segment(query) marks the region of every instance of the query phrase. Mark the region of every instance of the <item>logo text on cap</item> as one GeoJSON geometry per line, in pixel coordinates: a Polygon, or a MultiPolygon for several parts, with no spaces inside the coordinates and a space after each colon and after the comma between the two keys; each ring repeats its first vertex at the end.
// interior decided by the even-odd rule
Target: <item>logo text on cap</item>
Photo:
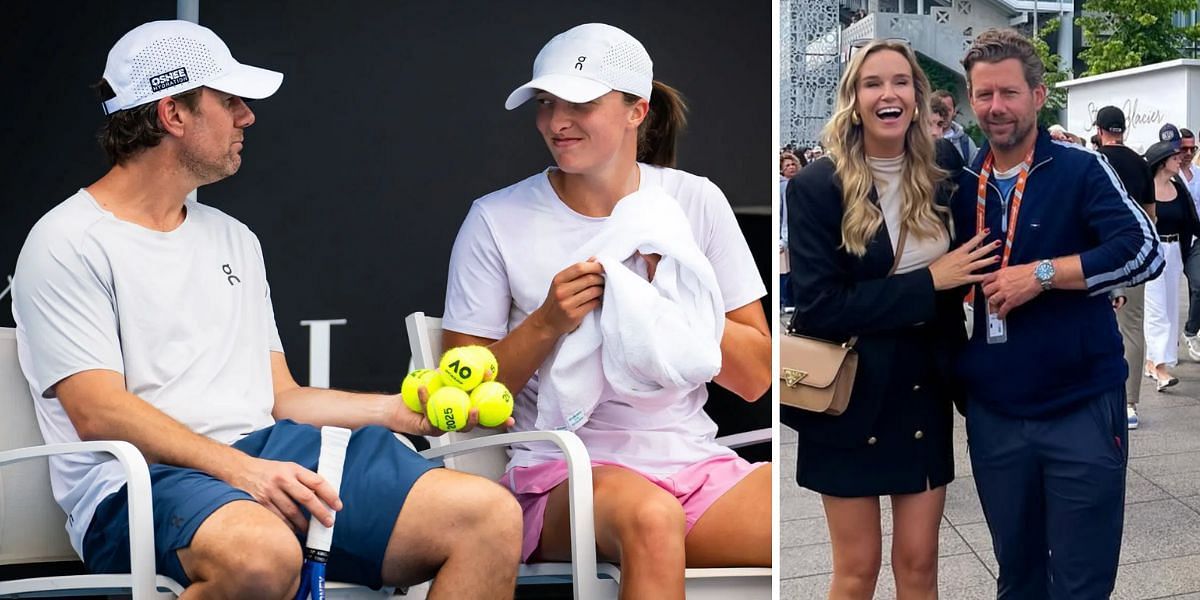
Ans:
{"type": "Polygon", "coordinates": [[[586,59],[586,56],[580,56],[577,60],[575,67],[578,71],[583,69],[583,63],[586,59]]]}
{"type": "Polygon", "coordinates": [[[151,87],[154,93],[170,87],[188,82],[189,78],[185,68],[181,67],[180,68],[155,76],[150,79],[151,87]]]}

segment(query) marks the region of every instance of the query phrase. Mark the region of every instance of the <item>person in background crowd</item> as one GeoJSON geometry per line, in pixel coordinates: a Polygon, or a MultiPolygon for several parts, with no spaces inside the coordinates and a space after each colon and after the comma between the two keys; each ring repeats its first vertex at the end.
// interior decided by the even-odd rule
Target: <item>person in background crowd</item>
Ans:
{"type": "MultiPolygon", "coordinates": [[[[1184,272],[1188,285],[1188,310],[1183,332],[1185,344],[1189,357],[1194,361],[1200,361],[1200,339],[1197,335],[1200,331],[1200,244],[1193,243],[1190,252],[1184,256],[1184,272]]],[[[1200,169],[1193,162],[1197,154],[1196,136],[1190,129],[1182,128],[1180,132],[1180,177],[1187,188],[1194,206],[1200,211],[1200,169]]]]}
{"type": "Polygon", "coordinates": [[[1144,156],[1154,176],[1156,224],[1166,264],[1162,275],[1146,284],[1145,313],[1145,329],[1146,351],[1145,375],[1156,380],[1156,388],[1159,392],[1178,383],[1178,379],[1167,370],[1176,365],[1180,330],[1179,288],[1184,269],[1183,257],[1188,256],[1192,248],[1194,235],[1200,233],[1200,227],[1195,204],[1184,183],[1178,176],[1184,153],[1180,151],[1181,143],[1180,132],[1169,123],[1160,130],[1160,141],[1152,145],[1144,156]]]}
{"type": "Polygon", "coordinates": [[[950,118],[950,111],[942,102],[931,102],[929,114],[927,118],[927,125],[929,132],[935,143],[935,162],[953,176],[957,176],[957,172],[966,164],[952,142],[944,137],[950,118]]]}
{"type": "Polygon", "coordinates": [[[951,119],[949,110],[943,103],[937,102],[931,102],[930,107],[930,111],[927,117],[929,130],[930,134],[935,140],[944,138],[947,131],[948,124],[951,119]]]}
{"type": "Polygon", "coordinates": [[[958,240],[986,231],[989,240],[1004,241],[1001,263],[971,293],[974,315],[973,334],[957,365],[967,389],[967,434],[974,479],[998,564],[997,599],[1107,599],[1114,588],[1122,538],[1128,437],[1124,393],[1126,370],[1116,319],[1107,293],[1121,285],[1136,285],[1161,273],[1163,263],[1155,230],[1148,216],[1128,197],[1108,162],[1097,153],[1051,139],[1048,132],[1037,128],[1037,113],[1045,104],[1044,66],[1032,42],[1013,29],[988,29],[977,36],[963,60],[971,104],[988,142],[960,179],[952,207],[958,240]]]}
{"type": "Polygon", "coordinates": [[[933,598],[937,592],[938,533],[948,484],[954,477],[951,404],[962,396],[950,373],[952,358],[964,342],[962,286],[981,279],[971,273],[996,260],[979,258],[997,247],[979,248],[980,236],[967,236],[959,249],[949,251],[946,172],[935,164],[933,143],[921,113],[928,110],[930,86],[910,46],[897,41],[876,40],[854,54],[839,84],[837,107],[822,136],[831,154],[803,169],[788,187],[789,243],[795,311],[790,328],[799,334],[842,343],[857,335],[858,368],[847,410],[837,417],[781,406],[781,421],[799,432],[796,482],[821,494],[832,545],[833,573],[830,598],[872,599],[882,556],[881,496],[890,496],[894,529],[891,566],[899,598],[933,598]]]}
{"type": "MultiPolygon", "coordinates": [[[[1124,145],[1126,122],[1125,114],[1116,106],[1105,106],[1098,111],[1094,123],[1100,143],[1097,148],[1098,152],[1106,157],[1130,196],[1153,220],[1155,203],[1154,182],[1150,169],[1141,155],[1124,145]]],[[[1117,310],[1117,320],[1123,343],[1125,360],[1129,371],[1126,381],[1127,425],[1129,429],[1139,428],[1139,418],[1136,408],[1140,398],[1141,380],[1140,372],[1146,357],[1144,323],[1145,286],[1139,285],[1112,291],[1114,306],[1117,310]]]]}
{"type": "Polygon", "coordinates": [[[946,125],[946,130],[944,137],[952,142],[965,163],[969,164],[973,161],[978,149],[975,143],[965,131],[963,127],[953,120],[958,114],[954,95],[947,90],[939,90],[934,92],[931,101],[942,104],[947,108],[949,115],[946,125]]]}
{"type": "Polygon", "coordinates": [[[780,210],[780,237],[779,242],[780,262],[779,289],[780,305],[784,313],[791,313],[793,309],[788,278],[790,270],[787,251],[787,224],[786,201],[786,188],[789,181],[800,169],[802,159],[790,152],[783,152],[780,156],[779,204],[780,210]]]}

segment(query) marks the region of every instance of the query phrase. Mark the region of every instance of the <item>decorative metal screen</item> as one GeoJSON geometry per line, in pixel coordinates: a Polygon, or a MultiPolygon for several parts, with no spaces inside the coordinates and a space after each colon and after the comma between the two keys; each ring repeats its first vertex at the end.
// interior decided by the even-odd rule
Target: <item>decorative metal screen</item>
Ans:
{"type": "Polygon", "coordinates": [[[819,143],[821,129],[832,114],[835,106],[836,88],[841,71],[839,56],[840,44],[839,0],[781,0],[781,41],[780,90],[781,142],[811,147],[819,143]]]}

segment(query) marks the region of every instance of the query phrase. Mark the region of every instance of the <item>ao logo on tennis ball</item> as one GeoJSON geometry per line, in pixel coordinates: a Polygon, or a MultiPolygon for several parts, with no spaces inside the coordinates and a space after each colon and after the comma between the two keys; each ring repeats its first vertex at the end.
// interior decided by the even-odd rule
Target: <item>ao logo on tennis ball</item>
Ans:
{"type": "Polygon", "coordinates": [[[494,379],[498,373],[498,367],[495,357],[485,346],[466,346],[451,349],[444,354],[439,364],[439,368],[443,382],[447,385],[456,387],[465,391],[471,391],[484,381],[489,381],[494,379]]]}

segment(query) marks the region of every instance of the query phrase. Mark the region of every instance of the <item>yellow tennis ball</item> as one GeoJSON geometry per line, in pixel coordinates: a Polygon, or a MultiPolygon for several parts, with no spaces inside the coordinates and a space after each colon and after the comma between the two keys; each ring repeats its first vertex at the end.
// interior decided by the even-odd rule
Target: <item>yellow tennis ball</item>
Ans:
{"type": "Polygon", "coordinates": [[[428,399],[426,409],[427,418],[436,428],[450,433],[466,427],[470,409],[470,400],[468,394],[462,390],[451,386],[441,388],[428,399]]]}
{"type": "Polygon", "coordinates": [[[498,363],[494,354],[485,346],[469,346],[470,350],[475,353],[479,362],[484,365],[485,373],[483,381],[494,381],[498,375],[498,363]]]}
{"type": "Polygon", "coordinates": [[[439,364],[439,369],[444,384],[456,387],[464,391],[470,391],[483,381],[483,375],[488,366],[485,357],[470,347],[459,347],[448,350],[442,357],[439,364]]]}
{"type": "Polygon", "coordinates": [[[486,427],[495,427],[501,425],[511,416],[513,409],[513,396],[507,388],[499,382],[490,381],[482,383],[471,392],[470,399],[472,407],[478,409],[478,423],[486,427]]]}
{"type": "Polygon", "coordinates": [[[419,413],[423,413],[418,393],[419,387],[424,386],[431,395],[444,385],[437,371],[430,369],[418,369],[409,373],[402,382],[401,393],[405,405],[413,411],[419,413]]]}

